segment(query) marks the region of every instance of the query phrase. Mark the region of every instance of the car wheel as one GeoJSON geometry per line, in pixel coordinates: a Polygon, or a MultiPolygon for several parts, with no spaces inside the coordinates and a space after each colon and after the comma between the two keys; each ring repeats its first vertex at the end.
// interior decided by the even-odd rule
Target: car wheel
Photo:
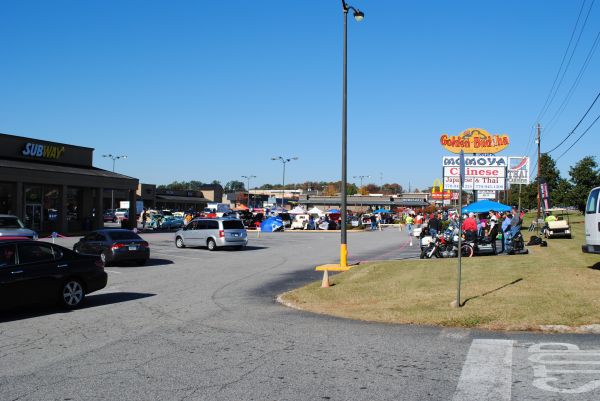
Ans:
{"type": "Polygon", "coordinates": [[[102,263],[105,267],[109,266],[110,263],[108,259],[109,259],[105,251],[100,254],[100,258],[102,263]]]}
{"type": "Polygon", "coordinates": [[[59,295],[59,299],[62,306],[69,309],[74,309],[81,305],[84,299],[85,295],[84,289],[82,284],[80,280],[76,279],[69,279],[61,286],[61,290],[59,295]]]}
{"type": "Polygon", "coordinates": [[[184,242],[182,238],[178,236],[175,241],[175,244],[177,248],[184,248],[185,246],[184,242]]]}
{"type": "Polygon", "coordinates": [[[208,250],[212,251],[216,250],[217,247],[215,241],[213,239],[209,239],[207,242],[207,246],[208,250]]]}

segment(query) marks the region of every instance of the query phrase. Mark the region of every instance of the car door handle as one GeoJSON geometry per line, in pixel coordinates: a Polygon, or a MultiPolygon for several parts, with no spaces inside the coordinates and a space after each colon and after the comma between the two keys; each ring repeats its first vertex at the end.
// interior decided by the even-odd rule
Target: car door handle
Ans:
{"type": "Polygon", "coordinates": [[[25,271],[21,270],[16,270],[18,271],[11,271],[11,274],[21,274],[25,271]]]}
{"type": "Polygon", "coordinates": [[[67,267],[70,265],[66,264],[60,264],[56,266],[60,268],[63,267],[67,267]]]}

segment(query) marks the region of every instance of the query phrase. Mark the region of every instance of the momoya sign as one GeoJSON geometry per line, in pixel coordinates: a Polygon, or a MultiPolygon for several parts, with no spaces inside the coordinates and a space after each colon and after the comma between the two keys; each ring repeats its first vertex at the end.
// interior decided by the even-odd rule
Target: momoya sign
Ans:
{"type": "Polygon", "coordinates": [[[470,128],[455,136],[443,134],[440,139],[440,144],[453,153],[460,153],[461,149],[465,153],[475,153],[494,154],[506,148],[510,143],[508,135],[490,134],[486,130],[478,128],[470,128]]]}

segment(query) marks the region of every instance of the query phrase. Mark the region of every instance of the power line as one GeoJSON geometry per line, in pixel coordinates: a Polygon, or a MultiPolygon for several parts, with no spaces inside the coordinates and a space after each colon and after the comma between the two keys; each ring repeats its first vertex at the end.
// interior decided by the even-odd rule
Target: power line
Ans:
{"type": "Polygon", "coordinates": [[[563,101],[549,122],[547,132],[549,132],[553,127],[558,119],[562,114],[566,108],[567,105],[579,84],[597,48],[600,41],[600,30],[598,33],[578,74],[576,78],[568,92],[563,101]]]}
{"type": "MultiPolygon", "coordinates": [[[[544,103],[536,119],[539,122],[549,107],[552,101],[551,98],[553,99],[553,94],[557,93],[554,90],[558,79],[563,68],[564,63],[570,48],[576,31],[579,24],[580,18],[587,0],[584,0],[582,3],[575,26],[573,28],[571,36],[569,42],[562,59],[559,68],[555,77],[553,83],[544,103]]],[[[568,65],[565,69],[565,72],[568,67],[568,65]]],[[[555,88],[558,90],[558,87],[555,88]]]]}
{"type": "Polygon", "coordinates": [[[594,125],[600,118],[600,113],[596,118],[584,132],[578,137],[576,141],[559,156],[554,160],[557,161],[564,155],[581,139],[594,125]]]}
{"type": "Polygon", "coordinates": [[[576,125],[566,137],[556,146],[550,150],[544,153],[551,153],[562,145],[575,131],[583,121],[597,101],[600,97],[600,92],[598,92],[598,94],[592,103],[576,125]]]}

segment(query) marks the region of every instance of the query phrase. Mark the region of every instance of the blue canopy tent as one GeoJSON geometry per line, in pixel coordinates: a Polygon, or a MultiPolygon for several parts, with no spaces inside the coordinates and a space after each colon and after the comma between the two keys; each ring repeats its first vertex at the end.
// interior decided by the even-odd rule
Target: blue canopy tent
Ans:
{"type": "Polygon", "coordinates": [[[281,217],[269,217],[261,223],[260,227],[262,232],[273,232],[284,229],[283,228],[283,222],[281,217]]]}
{"type": "Polygon", "coordinates": [[[341,213],[340,209],[331,209],[326,212],[328,214],[341,214],[341,213]]]}
{"type": "Polygon", "coordinates": [[[394,213],[390,210],[386,209],[381,208],[383,209],[378,209],[372,212],[375,214],[386,213],[394,213]]]}
{"type": "Polygon", "coordinates": [[[469,213],[485,213],[491,210],[499,212],[511,211],[511,207],[500,203],[488,200],[480,200],[482,201],[475,202],[462,208],[462,214],[469,213]]]}

